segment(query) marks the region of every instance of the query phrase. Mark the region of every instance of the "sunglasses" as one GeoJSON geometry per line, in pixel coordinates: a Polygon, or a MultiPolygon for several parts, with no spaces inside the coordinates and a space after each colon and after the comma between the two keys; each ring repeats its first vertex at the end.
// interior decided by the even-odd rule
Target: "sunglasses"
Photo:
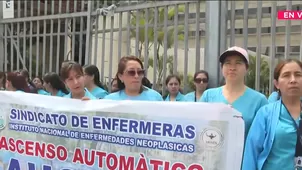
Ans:
{"type": "Polygon", "coordinates": [[[141,77],[143,77],[145,74],[145,70],[128,70],[124,72],[129,76],[135,76],[136,74],[141,77]]]}
{"type": "Polygon", "coordinates": [[[204,83],[208,83],[208,79],[206,78],[198,78],[194,79],[194,82],[199,84],[199,83],[203,82],[204,83]]]}

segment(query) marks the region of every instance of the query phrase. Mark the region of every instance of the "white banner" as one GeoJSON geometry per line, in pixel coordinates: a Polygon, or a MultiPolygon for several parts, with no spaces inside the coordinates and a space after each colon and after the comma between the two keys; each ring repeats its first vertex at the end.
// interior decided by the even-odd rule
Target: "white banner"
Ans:
{"type": "Polygon", "coordinates": [[[98,100],[84,101],[33,94],[9,92],[0,92],[0,136],[0,165],[4,169],[27,170],[57,170],[61,169],[70,170],[76,169],[95,170],[99,169],[132,170],[177,170],[181,169],[192,170],[240,170],[244,143],[244,124],[240,113],[226,105],[222,104],[195,103],[185,102],[154,102],[132,101],[118,101],[98,100]]]}

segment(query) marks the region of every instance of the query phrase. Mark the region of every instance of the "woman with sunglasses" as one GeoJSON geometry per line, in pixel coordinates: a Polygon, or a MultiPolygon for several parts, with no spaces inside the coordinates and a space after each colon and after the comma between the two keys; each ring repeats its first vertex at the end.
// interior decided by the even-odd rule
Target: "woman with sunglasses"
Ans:
{"type": "Polygon", "coordinates": [[[274,71],[274,84],[282,98],[272,103],[267,104],[259,110],[251,127],[246,141],[242,170],[273,170],[277,169],[288,170],[301,169],[302,147],[302,140],[301,103],[300,98],[302,91],[302,64],[300,61],[293,59],[287,59],[289,60],[279,62],[274,71]]]}
{"type": "Polygon", "coordinates": [[[62,63],[61,74],[62,80],[65,82],[66,86],[70,89],[70,93],[63,97],[77,99],[87,100],[88,99],[98,99],[92,95],[85,87],[84,77],[84,73],[81,65],[73,61],[70,61],[63,64],[62,63]]]}
{"type": "Polygon", "coordinates": [[[160,94],[154,90],[146,87],[142,83],[145,76],[145,71],[143,65],[143,64],[140,59],[134,56],[125,56],[120,59],[118,66],[118,70],[116,75],[118,91],[110,94],[104,97],[106,98],[103,99],[118,100],[135,100],[156,101],[161,101],[163,100],[160,94]]]}
{"type": "Polygon", "coordinates": [[[175,75],[169,75],[166,79],[166,80],[165,84],[166,82],[167,89],[169,93],[165,98],[165,101],[185,101],[185,99],[184,95],[180,92],[180,88],[181,80],[179,76],[175,75]]]}
{"type": "Polygon", "coordinates": [[[236,46],[230,48],[221,55],[219,59],[221,64],[221,68],[223,76],[225,79],[225,85],[220,87],[206,90],[203,94],[200,101],[203,102],[213,102],[215,103],[220,102],[231,105],[235,109],[242,113],[243,119],[245,123],[245,137],[246,137],[252,122],[257,112],[260,108],[268,103],[266,97],[262,94],[246,86],[244,78],[247,73],[249,64],[249,59],[247,51],[244,49],[236,46]]]}
{"type": "Polygon", "coordinates": [[[193,80],[194,78],[195,91],[189,93],[185,95],[185,100],[191,102],[198,102],[200,99],[203,93],[206,89],[208,85],[209,75],[208,77],[208,72],[203,70],[201,70],[197,72],[194,74],[193,80]]]}

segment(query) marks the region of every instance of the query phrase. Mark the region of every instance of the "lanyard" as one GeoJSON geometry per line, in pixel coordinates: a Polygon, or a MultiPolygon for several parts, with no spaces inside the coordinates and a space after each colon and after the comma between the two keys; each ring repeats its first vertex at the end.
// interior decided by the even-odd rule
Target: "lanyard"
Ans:
{"type": "Polygon", "coordinates": [[[197,101],[196,92],[195,90],[195,94],[194,97],[195,95],[194,102],[196,102],[197,101]]]}
{"type": "MultiPolygon", "coordinates": [[[[300,145],[302,145],[302,136],[300,127],[301,128],[302,128],[301,125],[302,127],[302,122],[301,120],[302,116],[300,116],[299,124],[299,128],[296,122],[292,116],[291,115],[288,109],[281,100],[281,104],[282,104],[280,108],[280,112],[281,114],[282,105],[284,106],[287,112],[291,118],[295,126],[297,133],[297,137],[299,140],[300,145]]],[[[301,103],[300,106],[300,112],[301,114],[302,107],[301,103]]],[[[298,146],[298,143],[297,144],[298,146]]]]}

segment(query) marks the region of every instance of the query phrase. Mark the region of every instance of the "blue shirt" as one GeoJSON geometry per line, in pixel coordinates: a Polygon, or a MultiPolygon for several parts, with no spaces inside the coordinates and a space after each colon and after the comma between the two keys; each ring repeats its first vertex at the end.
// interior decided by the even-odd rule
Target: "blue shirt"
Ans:
{"type": "Polygon", "coordinates": [[[185,96],[185,100],[190,102],[197,102],[201,100],[201,96],[198,100],[197,98],[196,101],[195,100],[196,95],[195,97],[196,92],[194,90],[193,92],[187,93],[185,96]]]}
{"type": "Polygon", "coordinates": [[[294,169],[294,155],[296,139],[295,137],[296,133],[293,129],[293,121],[291,125],[290,125],[287,119],[290,118],[285,115],[289,113],[283,108],[285,107],[281,104],[281,100],[277,101],[264,106],[258,111],[251,127],[245,143],[244,157],[242,165],[242,170],[261,170],[264,168],[271,168],[271,163],[275,158],[275,163],[278,167],[278,169],[294,169]],[[285,144],[284,148],[275,149],[281,144],[281,145],[285,144]],[[281,154],[279,159],[276,158],[275,154],[281,154]],[[282,143],[280,139],[283,136],[288,138],[284,138],[282,143]],[[284,129],[289,127],[289,129],[284,129]],[[277,161],[282,161],[280,162],[276,162],[277,161]]]}
{"type": "MultiPolygon", "coordinates": [[[[278,92],[274,91],[275,92],[272,92],[268,99],[269,104],[270,103],[275,102],[281,98],[281,95],[280,98],[278,92]]],[[[302,97],[300,99],[302,102],[302,97]]]]}
{"type": "Polygon", "coordinates": [[[40,90],[37,90],[38,94],[45,95],[51,95],[49,93],[42,89],[38,89],[40,90]]]}
{"type": "MultiPolygon", "coordinates": [[[[186,101],[185,98],[185,96],[179,92],[178,91],[177,97],[176,95],[175,101],[186,101]]],[[[170,95],[168,95],[165,100],[166,101],[172,101],[170,99],[170,95]]]]}
{"type": "MultiPolygon", "coordinates": [[[[85,88],[84,91],[85,89],[85,97],[89,98],[89,99],[93,100],[98,99],[94,96],[85,88]]],[[[68,94],[63,97],[68,98],[72,98],[71,93],[68,94]]]]}
{"type": "MultiPolygon", "coordinates": [[[[242,96],[241,96],[232,103],[231,102],[232,107],[242,113],[243,119],[245,123],[245,137],[246,137],[250,127],[257,112],[260,108],[268,103],[266,97],[262,94],[248,87],[246,87],[246,89],[242,96]]],[[[219,88],[214,88],[206,90],[203,94],[200,100],[201,102],[218,103],[216,102],[221,103],[230,104],[225,98],[222,91],[222,87],[217,87],[219,88]]]]}
{"type": "Polygon", "coordinates": [[[92,91],[89,92],[97,98],[100,99],[102,99],[109,94],[107,91],[99,87],[94,88],[92,91]]]}
{"type": "Polygon", "coordinates": [[[58,89],[56,96],[61,97],[63,97],[67,95],[67,93],[66,95],[63,91],[59,90],[58,89]]]}
{"type": "Polygon", "coordinates": [[[268,102],[270,103],[274,102],[278,100],[278,95],[279,97],[278,92],[275,91],[271,93],[271,94],[268,98],[268,102]]]}
{"type": "MultiPolygon", "coordinates": [[[[290,115],[285,108],[284,105],[282,105],[278,123],[276,127],[275,136],[271,150],[271,151],[266,160],[262,169],[263,170],[286,169],[291,170],[289,169],[294,169],[295,165],[294,159],[295,155],[295,150],[297,139],[296,127],[295,126],[293,120],[290,115]]],[[[299,118],[295,123],[299,126],[299,118]]]]}
{"type": "Polygon", "coordinates": [[[110,94],[104,97],[106,98],[103,99],[118,100],[132,100],[149,101],[163,101],[162,96],[156,91],[152,89],[146,88],[145,87],[142,93],[141,93],[137,96],[128,96],[125,92],[124,90],[123,90],[116,92],[110,94]]]}

